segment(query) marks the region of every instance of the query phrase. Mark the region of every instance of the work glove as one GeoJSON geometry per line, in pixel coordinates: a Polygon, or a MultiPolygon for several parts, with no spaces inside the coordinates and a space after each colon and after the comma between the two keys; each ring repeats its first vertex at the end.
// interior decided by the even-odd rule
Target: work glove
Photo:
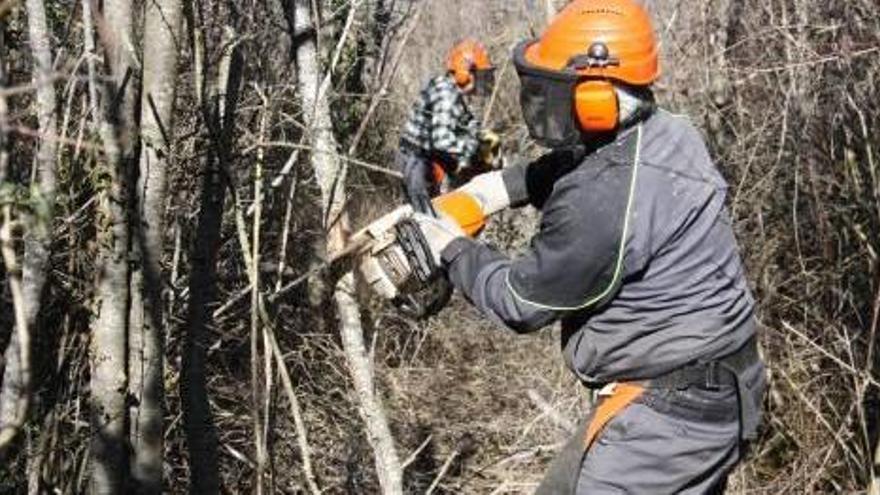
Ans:
{"type": "Polygon", "coordinates": [[[479,145],[477,155],[479,163],[478,164],[483,170],[483,172],[499,168],[500,162],[500,151],[501,139],[499,135],[492,130],[484,129],[479,132],[478,137],[479,145]]]}
{"type": "Polygon", "coordinates": [[[429,247],[432,256],[437,266],[442,266],[442,262],[441,255],[444,249],[454,240],[460,237],[466,237],[464,232],[455,222],[443,217],[438,218],[417,212],[413,214],[412,219],[419,227],[429,247]]]}
{"type": "Polygon", "coordinates": [[[458,189],[468,194],[473,197],[480,203],[482,212],[487,217],[510,206],[511,200],[502,176],[502,171],[498,170],[476,176],[463,186],[458,189]]]}

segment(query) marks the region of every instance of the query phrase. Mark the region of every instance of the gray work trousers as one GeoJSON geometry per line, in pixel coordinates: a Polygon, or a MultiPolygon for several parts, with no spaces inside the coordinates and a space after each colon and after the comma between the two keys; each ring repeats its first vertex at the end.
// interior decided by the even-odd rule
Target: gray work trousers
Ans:
{"type": "Polygon", "coordinates": [[[662,494],[719,494],[724,492],[728,475],[739,460],[742,452],[737,396],[734,386],[725,386],[715,391],[691,387],[684,390],[650,390],[608,422],[588,451],[584,453],[584,436],[590,417],[585,420],[579,430],[554,461],[536,493],[540,495],[662,494]]]}

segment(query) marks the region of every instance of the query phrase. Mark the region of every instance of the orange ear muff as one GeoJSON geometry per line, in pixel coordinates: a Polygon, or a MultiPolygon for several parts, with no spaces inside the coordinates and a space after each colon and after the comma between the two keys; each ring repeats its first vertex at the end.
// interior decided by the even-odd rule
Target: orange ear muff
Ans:
{"type": "Polygon", "coordinates": [[[454,80],[460,88],[464,88],[468,86],[473,82],[474,76],[473,77],[474,64],[468,59],[464,59],[455,64],[454,70],[452,71],[454,80]]]}
{"type": "Polygon", "coordinates": [[[453,72],[453,79],[459,87],[463,88],[468,86],[472,81],[473,76],[469,70],[459,67],[453,72]]]}
{"type": "Polygon", "coordinates": [[[579,83],[575,90],[575,114],[582,131],[587,133],[596,132],[608,132],[617,129],[619,112],[617,96],[611,83],[607,81],[597,80],[591,80],[579,83]]]}

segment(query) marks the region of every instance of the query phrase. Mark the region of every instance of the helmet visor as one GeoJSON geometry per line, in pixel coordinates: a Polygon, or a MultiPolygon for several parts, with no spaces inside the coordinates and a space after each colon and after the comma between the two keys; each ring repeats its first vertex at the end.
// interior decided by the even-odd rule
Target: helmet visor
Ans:
{"type": "Polygon", "coordinates": [[[495,68],[488,68],[486,69],[476,69],[473,71],[474,75],[474,93],[478,96],[490,96],[494,90],[495,80],[495,68]]]}
{"type": "Polygon", "coordinates": [[[533,66],[526,59],[525,54],[527,47],[535,41],[525,41],[515,48],[513,61],[521,83],[520,101],[523,115],[531,137],[542,146],[554,148],[581,144],[581,135],[577,126],[574,111],[574,89],[581,78],[576,72],[568,70],[554,71],[533,66]]]}

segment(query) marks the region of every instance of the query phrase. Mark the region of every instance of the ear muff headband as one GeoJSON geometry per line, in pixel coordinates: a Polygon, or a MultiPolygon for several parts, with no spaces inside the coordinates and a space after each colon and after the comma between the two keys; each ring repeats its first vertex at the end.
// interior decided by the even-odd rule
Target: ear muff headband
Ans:
{"type": "Polygon", "coordinates": [[[582,131],[586,133],[609,132],[617,129],[619,117],[619,105],[617,95],[611,82],[606,80],[588,80],[578,84],[574,91],[574,109],[575,117],[582,131]]]}

